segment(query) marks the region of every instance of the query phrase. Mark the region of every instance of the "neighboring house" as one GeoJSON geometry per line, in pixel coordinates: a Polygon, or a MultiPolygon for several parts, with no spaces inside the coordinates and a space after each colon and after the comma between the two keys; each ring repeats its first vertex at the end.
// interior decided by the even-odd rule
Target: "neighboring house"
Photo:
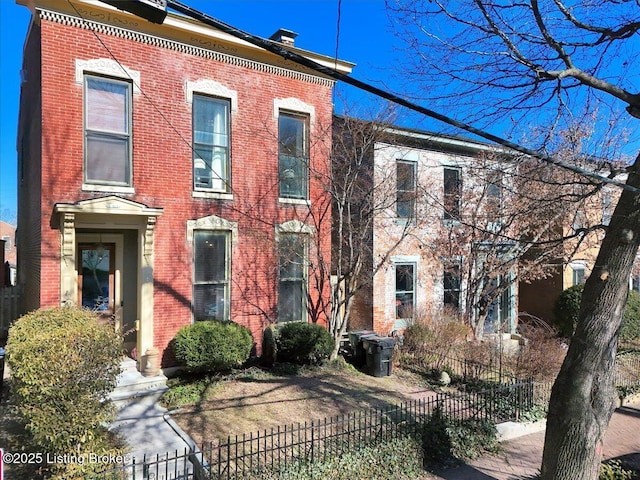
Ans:
{"type": "MultiPolygon", "coordinates": [[[[152,345],[163,351],[163,367],[174,362],[166,346],[181,327],[203,319],[232,320],[251,329],[258,351],[263,330],[270,322],[309,321],[307,302],[330,294],[308,281],[308,269],[317,255],[330,259],[330,215],[323,224],[307,224],[308,217],[327,202],[320,178],[326,177],[330,170],[329,154],[333,80],[186,17],[171,13],[161,26],[90,0],[17,0],[32,9],[33,17],[24,47],[18,140],[19,210],[18,221],[19,283],[24,289],[24,311],[63,304],[77,304],[114,319],[128,349],[139,359],[152,345]]],[[[288,40],[286,48],[347,74],[353,65],[292,46],[293,32],[280,31],[271,41],[288,40]]],[[[326,322],[322,310],[312,320],[326,322]]]]}
{"type": "Polygon", "coordinates": [[[503,163],[486,159],[502,152],[487,144],[463,138],[401,128],[388,128],[371,153],[371,166],[381,208],[377,210],[370,237],[371,247],[367,261],[374,275],[357,297],[351,319],[351,328],[370,329],[385,335],[403,332],[407,325],[421,316],[439,320],[445,315],[466,320],[472,325],[482,318],[480,335],[496,331],[511,332],[515,330],[517,313],[517,284],[509,280],[518,264],[510,255],[512,244],[490,233],[500,226],[499,214],[503,163]],[[472,167],[478,169],[479,157],[484,157],[485,167],[480,175],[468,173],[472,167]],[[490,234],[483,236],[468,227],[471,223],[490,234]],[[484,300],[486,304],[482,312],[478,305],[484,300]]]}
{"type": "MultiPolygon", "coordinates": [[[[605,231],[597,226],[608,226],[619,193],[615,187],[605,186],[601,189],[585,199],[579,207],[563,217],[561,229],[564,235],[562,250],[563,255],[548,265],[547,276],[530,282],[519,282],[520,312],[532,315],[553,326],[555,320],[553,311],[555,303],[562,291],[573,286],[585,283],[594,266],[605,231]]],[[[640,262],[636,261],[637,266],[630,278],[630,289],[640,289],[639,275],[640,269],[640,262]]]]}
{"type": "Polygon", "coordinates": [[[17,252],[15,239],[16,231],[16,227],[4,221],[0,221],[0,247],[2,251],[0,266],[2,270],[0,274],[0,287],[4,286],[15,285],[17,262],[17,252]]]}

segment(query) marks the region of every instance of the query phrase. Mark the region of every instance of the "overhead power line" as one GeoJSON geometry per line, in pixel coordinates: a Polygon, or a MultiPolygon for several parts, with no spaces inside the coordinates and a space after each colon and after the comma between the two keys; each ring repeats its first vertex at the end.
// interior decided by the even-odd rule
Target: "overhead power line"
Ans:
{"type": "Polygon", "coordinates": [[[318,63],[304,56],[289,50],[279,44],[248,33],[225,23],[176,0],[166,0],[167,7],[185,15],[288,60],[309,68],[321,74],[353,86],[387,100],[391,102],[435,119],[517,152],[533,157],[567,170],[589,178],[635,192],[640,194],[640,189],[611,178],[604,177],[594,172],[549,156],[537,151],[515,143],[417,104],[392,93],[369,84],[341,72],[318,63]]]}

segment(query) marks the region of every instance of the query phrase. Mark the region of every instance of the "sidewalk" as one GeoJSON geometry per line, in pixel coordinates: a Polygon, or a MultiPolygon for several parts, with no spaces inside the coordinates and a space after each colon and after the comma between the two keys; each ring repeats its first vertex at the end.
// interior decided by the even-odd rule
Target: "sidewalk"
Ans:
{"type": "MultiPolygon", "coordinates": [[[[503,442],[501,453],[493,455],[486,455],[465,465],[437,473],[436,478],[447,480],[516,480],[532,478],[539,472],[541,463],[545,431],[541,431],[503,442]]],[[[636,397],[633,401],[616,410],[612,417],[605,437],[604,450],[604,459],[610,459],[625,456],[636,465],[640,466],[640,398],[636,397]]]]}

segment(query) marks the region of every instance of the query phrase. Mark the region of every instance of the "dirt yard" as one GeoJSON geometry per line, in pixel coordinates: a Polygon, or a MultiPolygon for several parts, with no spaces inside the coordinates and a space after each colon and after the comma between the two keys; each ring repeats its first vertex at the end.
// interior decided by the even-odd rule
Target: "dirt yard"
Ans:
{"type": "Polygon", "coordinates": [[[396,370],[392,376],[376,378],[351,369],[345,370],[324,369],[296,375],[273,375],[266,373],[260,374],[256,368],[252,373],[229,381],[220,382],[209,387],[200,402],[192,406],[184,407],[172,413],[172,418],[199,444],[224,438],[228,435],[239,435],[289,424],[302,423],[338,415],[351,413],[372,407],[382,408],[433,395],[432,391],[415,375],[396,370]]]}

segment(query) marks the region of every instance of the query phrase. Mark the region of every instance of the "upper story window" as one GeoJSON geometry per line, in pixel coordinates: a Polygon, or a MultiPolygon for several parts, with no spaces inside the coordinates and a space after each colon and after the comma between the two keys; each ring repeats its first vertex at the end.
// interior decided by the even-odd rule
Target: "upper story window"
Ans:
{"type": "Polygon", "coordinates": [[[411,162],[398,160],[396,163],[396,179],[397,183],[396,194],[396,212],[398,217],[403,218],[412,218],[415,214],[416,188],[416,174],[417,166],[416,162],[411,162]]]}
{"type": "Polygon", "coordinates": [[[444,183],[444,219],[456,219],[460,217],[462,187],[461,170],[458,168],[445,167],[443,179],[444,183]]]}
{"type": "Polygon", "coordinates": [[[280,111],[278,118],[279,171],[279,198],[306,200],[308,196],[309,173],[308,168],[309,163],[308,144],[309,116],[280,111]]]}
{"type": "Polygon", "coordinates": [[[443,299],[443,303],[445,306],[449,306],[459,311],[460,305],[461,283],[461,279],[460,264],[453,264],[444,270],[443,275],[443,290],[444,294],[443,299]]]}
{"type": "Polygon", "coordinates": [[[85,159],[84,178],[86,183],[107,185],[130,186],[132,182],[131,165],[131,145],[132,141],[131,130],[131,122],[132,87],[130,82],[95,76],[85,75],[85,159]]]}
{"type": "Polygon", "coordinates": [[[230,143],[229,138],[230,122],[229,118],[230,108],[230,101],[201,95],[193,94],[193,167],[194,189],[210,190],[221,192],[230,192],[230,160],[229,149],[230,143]]]}

